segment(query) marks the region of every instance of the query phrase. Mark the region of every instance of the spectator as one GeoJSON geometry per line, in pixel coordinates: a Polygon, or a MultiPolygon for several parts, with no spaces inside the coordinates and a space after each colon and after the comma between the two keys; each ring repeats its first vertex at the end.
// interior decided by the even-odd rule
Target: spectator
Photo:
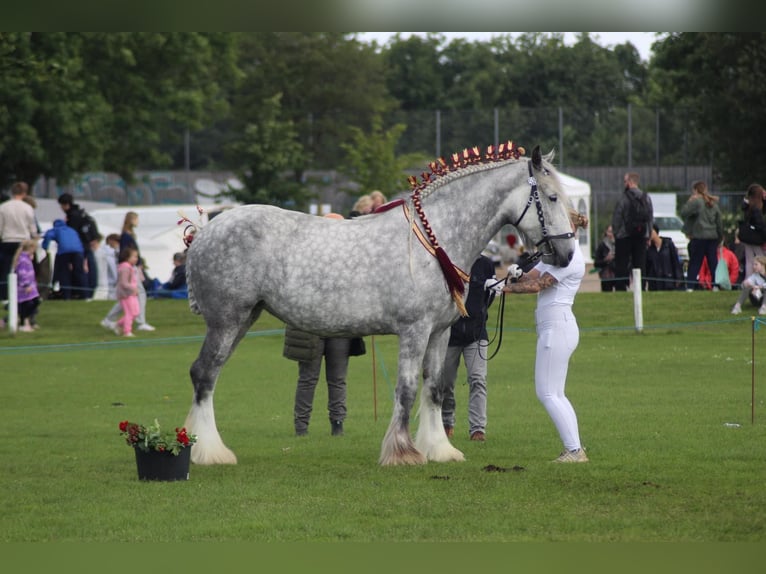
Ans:
{"type": "Polygon", "coordinates": [[[173,255],[173,261],[174,267],[169,281],[157,286],[155,293],[157,297],[180,299],[184,299],[188,298],[188,289],[186,281],[186,257],[185,253],[178,252],[173,255]]]}
{"type": "Polygon", "coordinates": [[[618,199],[612,218],[612,226],[615,238],[615,272],[617,276],[615,282],[615,291],[626,291],[630,280],[630,274],[629,267],[640,269],[643,277],[646,271],[646,253],[653,222],[653,211],[651,198],[639,188],[639,173],[629,172],[624,174],[624,191],[618,199]],[[643,224],[643,229],[637,230],[630,218],[631,212],[631,202],[644,203],[647,211],[646,220],[643,224]]]}
{"type": "Polygon", "coordinates": [[[614,260],[615,256],[615,240],[612,225],[608,225],[605,230],[601,241],[597,247],[594,259],[594,266],[598,271],[601,283],[601,292],[611,292],[615,290],[615,283],[614,278],[616,277],[614,260]]]}
{"type": "Polygon", "coordinates": [[[764,290],[766,290],[766,256],[761,255],[754,257],[753,264],[753,273],[746,278],[742,284],[742,289],[737,301],[730,312],[736,315],[742,313],[741,305],[749,298],[752,304],[759,308],[758,313],[762,315],[766,314],[766,301],[764,301],[764,290]]]}
{"type": "Polygon", "coordinates": [[[98,278],[97,285],[93,298],[97,300],[116,300],[117,269],[117,260],[119,252],[119,244],[120,236],[114,233],[108,235],[102,245],[95,250],[95,257],[97,262],[98,278]]]}
{"type": "Polygon", "coordinates": [[[375,211],[377,208],[386,203],[386,197],[380,190],[375,190],[370,193],[370,198],[372,201],[372,206],[371,211],[375,211]]]}
{"type": "Polygon", "coordinates": [[[739,274],[740,264],[736,255],[722,243],[719,247],[717,258],[716,276],[715,279],[712,275],[706,259],[703,262],[699,275],[699,280],[700,284],[704,289],[709,290],[715,287],[722,290],[731,290],[734,286],[739,284],[739,274]],[[723,282],[718,280],[720,271],[718,267],[724,265],[727,281],[723,282]]]}
{"type": "Polygon", "coordinates": [[[94,253],[91,244],[94,239],[100,235],[96,222],[85,210],[75,203],[71,194],[64,193],[58,197],[58,203],[65,214],[67,225],[77,232],[83,247],[84,261],[84,269],[86,276],[86,284],[81,286],[83,290],[77,296],[84,299],[91,299],[98,280],[97,266],[94,253]]]}
{"type": "Polygon", "coordinates": [[[323,358],[325,363],[325,374],[328,391],[328,401],[327,405],[332,436],[343,436],[344,430],[343,426],[347,411],[346,404],[346,379],[348,367],[350,338],[323,338],[286,325],[283,355],[287,359],[298,361],[298,376],[294,406],[294,427],[296,436],[308,435],[308,428],[313,407],[314,396],[321,370],[323,358]]]}
{"type": "Polygon", "coordinates": [[[27,239],[22,242],[14,258],[13,267],[17,276],[17,284],[19,331],[30,332],[38,328],[36,317],[40,302],[40,298],[35,273],[33,260],[35,255],[38,243],[36,239],[27,239]]]}
{"type": "Polygon", "coordinates": [[[752,265],[755,257],[766,254],[763,247],[766,242],[766,226],[763,213],[764,207],[764,196],[766,192],[761,185],[754,183],[748,187],[743,205],[743,213],[744,219],[740,224],[738,230],[739,241],[744,244],[745,256],[745,277],[751,276],[753,272],[752,265]]]}
{"type": "MultiPolygon", "coordinates": [[[[146,306],[147,296],[145,287],[145,283],[147,279],[144,273],[144,268],[137,242],[135,228],[138,227],[139,217],[136,212],[128,211],[125,216],[121,235],[120,236],[120,253],[127,247],[135,249],[138,254],[138,291],[137,295],[139,303],[139,312],[136,320],[137,324],[136,329],[146,331],[154,331],[155,327],[146,322],[146,306]]],[[[114,329],[117,320],[122,310],[122,307],[118,301],[112,308],[101,322],[102,327],[109,329],[114,329]]]]}
{"type": "Polygon", "coordinates": [[[681,264],[677,249],[670,237],[660,237],[658,226],[654,223],[649,245],[647,249],[645,282],[649,291],[668,290],[676,290],[683,287],[684,278],[681,264]]]}
{"type": "Polygon", "coordinates": [[[139,260],[138,251],[131,247],[126,247],[120,251],[118,270],[118,278],[116,292],[122,311],[122,315],[116,323],[114,331],[117,335],[121,334],[126,337],[134,337],[132,330],[133,321],[139,314],[138,286],[140,282],[140,271],[137,265],[139,260]]]}
{"type": "Polygon", "coordinates": [[[718,198],[709,194],[706,184],[700,180],[693,183],[691,195],[679,212],[684,222],[684,230],[689,239],[688,249],[689,257],[686,286],[687,291],[702,288],[697,278],[705,258],[710,269],[715,269],[717,261],[717,249],[723,238],[723,227],[721,211],[718,206],[718,198]]]}
{"type": "Polygon", "coordinates": [[[738,289],[745,277],[746,261],[746,248],[739,238],[738,229],[734,234],[734,238],[729,247],[729,248],[735,255],[739,264],[739,270],[737,280],[731,284],[738,289]]]}
{"type": "MultiPolygon", "coordinates": [[[[50,293],[51,273],[51,267],[49,258],[47,252],[43,251],[39,246],[33,257],[33,262],[39,296],[41,300],[47,299],[50,293]]],[[[33,196],[28,194],[22,199],[27,203],[36,211],[37,207],[37,202],[33,196]]],[[[36,232],[35,237],[41,237],[42,231],[36,215],[35,216],[35,222],[36,232]]]]}
{"type": "Polygon", "coordinates": [[[464,361],[469,389],[468,412],[468,428],[470,441],[486,441],[487,405],[487,358],[488,336],[486,326],[489,306],[497,293],[501,293],[505,282],[495,277],[495,262],[481,254],[472,265],[468,290],[465,303],[468,316],[459,318],[452,326],[444,365],[442,386],[444,391],[442,402],[442,420],[447,437],[453,437],[455,422],[455,387],[461,355],[464,361]]]}
{"type": "MultiPolygon", "coordinates": [[[[575,248],[573,257],[567,267],[557,267],[539,261],[531,271],[521,276],[518,282],[506,284],[504,291],[511,293],[537,293],[536,323],[537,327],[537,345],[535,367],[535,385],[537,396],[546,409],[554,424],[564,445],[564,451],[553,462],[564,463],[583,463],[589,460],[581,443],[576,412],[565,394],[566,380],[570,358],[579,343],[579,330],[576,319],[572,312],[572,305],[585,273],[585,263],[580,249],[575,248]]],[[[574,232],[579,227],[585,228],[588,224],[588,218],[576,212],[570,212],[574,232]]],[[[519,270],[517,264],[509,267],[509,277],[516,277],[519,270]]]]}
{"type": "Polygon", "coordinates": [[[363,195],[358,198],[353,207],[349,215],[350,218],[353,218],[371,213],[373,206],[373,201],[370,195],[363,195]]]}
{"type": "Polygon", "coordinates": [[[507,265],[511,264],[516,262],[521,254],[522,250],[515,234],[507,234],[505,237],[505,242],[500,244],[500,249],[501,263],[507,265]]]}
{"type": "Polygon", "coordinates": [[[11,192],[11,198],[0,204],[0,301],[7,301],[7,278],[12,269],[13,260],[18,249],[23,241],[38,237],[34,210],[24,199],[28,193],[28,185],[24,182],[17,182],[12,185],[11,192]]]}
{"type": "Polygon", "coordinates": [[[73,290],[84,290],[87,286],[87,279],[84,267],[84,251],[79,234],[61,219],[53,221],[53,227],[45,232],[43,239],[42,248],[47,251],[51,242],[57,242],[57,250],[55,255],[52,282],[59,285],[59,297],[65,300],[73,299],[73,290]]]}

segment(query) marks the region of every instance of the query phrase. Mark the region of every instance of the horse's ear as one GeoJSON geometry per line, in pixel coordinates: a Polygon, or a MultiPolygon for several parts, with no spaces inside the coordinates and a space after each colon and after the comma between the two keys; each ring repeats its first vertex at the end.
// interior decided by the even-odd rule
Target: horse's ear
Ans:
{"type": "Polygon", "coordinates": [[[555,156],[555,150],[553,147],[550,152],[544,156],[544,160],[551,164],[553,163],[555,156]]]}
{"type": "Polygon", "coordinates": [[[532,154],[532,164],[535,169],[540,170],[542,166],[542,158],[539,144],[533,148],[532,154]]]}

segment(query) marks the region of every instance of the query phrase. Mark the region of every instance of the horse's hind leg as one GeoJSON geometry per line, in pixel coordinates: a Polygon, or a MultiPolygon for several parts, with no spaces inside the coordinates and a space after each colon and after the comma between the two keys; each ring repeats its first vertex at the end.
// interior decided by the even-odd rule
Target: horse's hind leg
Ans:
{"type": "Polygon", "coordinates": [[[424,362],[424,382],[420,397],[419,418],[419,424],[415,442],[416,449],[425,455],[427,459],[439,462],[456,461],[464,461],[464,454],[452,446],[444,430],[442,418],[442,401],[443,397],[442,376],[450,330],[447,329],[441,333],[433,333],[426,352],[424,362]]]}
{"type": "Polygon", "coordinates": [[[223,366],[239,342],[257,317],[260,312],[254,312],[250,319],[235,325],[227,325],[216,322],[209,324],[206,336],[198,357],[192,365],[190,373],[194,390],[194,398],[185,423],[188,432],[197,435],[197,441],[191,450],[191,459],[196,464],[236,464],[237,460],[233,452],[223,443],[216,425],[213,403],[213,397],[216,381],[223,366]]]}

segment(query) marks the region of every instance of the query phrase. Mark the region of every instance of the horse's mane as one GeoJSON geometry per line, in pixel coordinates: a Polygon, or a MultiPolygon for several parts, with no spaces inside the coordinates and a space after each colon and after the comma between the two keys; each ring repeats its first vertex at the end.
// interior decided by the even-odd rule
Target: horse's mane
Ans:
{"type": "Polygon", "coordinates": [[[510,140],[496,147],[492,145],[488,146],[483,157],[479,147],[468,148],[459,153],[452,153],[451,158],[451,165],[441,157],[434,161],[429,163],[430,172],[424,172],[419,176],[410,176],[408,180],[414,193],[422,198],[427,196],[437,189],[458,178],[493,167],[499,162],[504,162],[510,160],[517,160],[525,154],[525,150],[510,140]]]}
{"type": "MultiPolygon", "coordinates": [[[[515,145],[511,140],[498,146],[489,146],[483,158],[478,147],[466,149],[461,153],[452,153],[452,166],[442,158],[428,164],[431,172],[423,172],[419,179],[412,175],[408,180],[413,189],[410,199],[413,208],[408,215],[411,229],[415,228],[415,213],[419,217],[426,237],[441,267],[453,298],[461,315],[468,316],[462,298],[465,288],[461,271],[450,260],[447,254],[439,244],[424,213],[421,202],[423,198],[457,178],[493,167],[508,161],[517,161],[525,152],[524,148],[515,145]]],[[[398,199],[379,207],[374,213],[379,213],[407,203],[405,199],[398,199]]]]}

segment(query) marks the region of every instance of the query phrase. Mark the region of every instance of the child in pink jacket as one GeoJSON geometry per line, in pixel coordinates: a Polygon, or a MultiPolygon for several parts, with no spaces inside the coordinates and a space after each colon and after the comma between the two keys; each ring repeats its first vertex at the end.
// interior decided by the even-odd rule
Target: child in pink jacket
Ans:
{"type": "Polygon", "coordinates": [[[122,317],[118,320],[114,330],[117,335],[121,333],[126,337],[134,337],[132,330],[134,320],[139,314],[138,288],[139,272],[137,267],[138,259],[138,251],[131,247],[126,247],[120,252],[118,268],[118,276],[116,290],[116,294],[123,311],[122,317]]]}

